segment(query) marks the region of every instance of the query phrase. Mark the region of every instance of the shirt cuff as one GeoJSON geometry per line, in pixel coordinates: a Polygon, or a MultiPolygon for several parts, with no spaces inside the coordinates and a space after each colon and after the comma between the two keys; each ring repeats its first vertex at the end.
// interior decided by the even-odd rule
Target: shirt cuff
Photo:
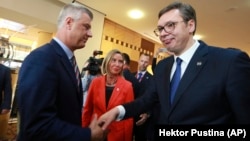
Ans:
{"type": "Polygon", "coordinates": [[[125,108],[121,105],[117,106],[117,107],[119,111],[119,113],[116,119],[116,121],[119,121],[123,119],[126,111],[125,112],[125,108]]]}

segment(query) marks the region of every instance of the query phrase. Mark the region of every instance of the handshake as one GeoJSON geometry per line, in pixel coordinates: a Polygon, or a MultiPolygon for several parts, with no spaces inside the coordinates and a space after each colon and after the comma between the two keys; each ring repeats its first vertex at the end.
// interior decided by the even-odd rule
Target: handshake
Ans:
{"type": "Polygon", "coordinates": [[[116,107],[114,108],[109,111],[105,113],[97,119],[97,115],[95,114],[93,119],[90,124],[89,127],[91,130],[91,141],[101,141],[105,140],[106,136],[107,137],[109,130],[108,131],[108,127],[115,119],[116,121],[116,119],[119,114],[119,109],[116,107]]]}

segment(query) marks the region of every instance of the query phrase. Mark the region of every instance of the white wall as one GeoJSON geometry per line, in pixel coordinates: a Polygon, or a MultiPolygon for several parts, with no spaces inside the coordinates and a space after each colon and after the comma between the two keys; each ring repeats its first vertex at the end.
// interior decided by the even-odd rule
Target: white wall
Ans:
{"type": "MultiPolygon", "coordinates": [[[[73,1],[71,0],[0,0],[0,18],[4,18],[18,22],[19,22],[28,26],[33,25],[35,25],[35,27],[40,29],[44,31],[52,32],[56,32],[56,27],[57,17],[61,9],[65,4],[66,3],[70,3],[73,1]]],[[[78,65],[80,69],[82,68],[83,64],[92,54],[93,50],[99,50],[101,44],[103,27],[105,15],[95,10],[90,8],[94,15],[94,18],[92,24],[92,29],[93,37],[89,39],[87,43],[85,48],[80,50],[76,51],[76,58],[78,65]]]]}
{"type": "Polygon", "coordinates": [[[88,41],[85,47],[86,48],[80,49],[82,50],[77,50],[75,53],[77,62],[80,70],[81,70],[86,60],[91,56],[92,56],[92,52],[95,50],[100,50],[101,46],[102,35],[104,23],[105,14],[99,12],[94,9],[93,9],[89,7],[89,8],[93,13],[94,17],[92,23],[92,29],[93,37],[88,39],[88,41]]]}

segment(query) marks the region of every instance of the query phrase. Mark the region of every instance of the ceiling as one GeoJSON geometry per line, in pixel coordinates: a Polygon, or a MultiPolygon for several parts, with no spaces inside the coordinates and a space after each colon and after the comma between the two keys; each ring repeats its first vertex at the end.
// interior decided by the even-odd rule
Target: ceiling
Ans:
{"type": "MultiPolygon", "coordinates": [[[[189,3],[195,8],[197,16],[197,29],[196,34],[203,36],[202,40],[204,40],[207,44],[220,46],[223,47],[233,47],[242,49],[250,54],[250,0],[181,0],[184,2],[189,3]]],[[[85,4],[106,14],[106,17],[145,36],[149,37],[153,39],[158,40],[155,36],[153,32],[157,24],[158,12],[164,7],[175,0],[155,0],[157,1],[149,0],[77,0],[80,2],[85,4]],[[127,12],[132,9],[138,9],[142,10],[145,14],[143,18],[139,20],[135,20],[128,17],[127,12]]]]}
{"type": "MultiPolygon", "coordinates": [[[[197,17],[197,29],[196,33],[202,36],[204,41],[208,44],[224,47],[233,47],[242,49],[250,54],[250,0],[181,0],[184,2],[189,3],[196,9],[197,17]]],[[[175,0],[98,0],[78,0],[79,2],[84,4],[105,14],[107,18],[123,26],[128,28],[156,41],[160,41],[154,36],[153,31],[157,24],[157,17],[159,10],[175,0]],[[136,20],[129,18],[127,14],[128,11],[135,8],[144,11],[144,16],[142,19],[136,20]]],[[[55,30],[54,25],[59,11],[56,8],[64,6],[61,1],[66,1],[70,2],[73,0],[44,0],[40,1],[28,0],[23,1],[17,0],[0,0],[0,17],[6,17],[26,24],[39,29],[51,31],[55,30]],[[55,9],[54,11],[50,9],[55,9]]]]}

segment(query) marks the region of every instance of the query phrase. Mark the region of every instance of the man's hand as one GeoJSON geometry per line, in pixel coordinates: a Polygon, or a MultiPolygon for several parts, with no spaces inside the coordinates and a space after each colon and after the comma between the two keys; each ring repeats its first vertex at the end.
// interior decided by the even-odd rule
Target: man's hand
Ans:
{"type": "Polygon", "coordinates": [[[107,128],[112,122],[112,121],[116,120],[116,119],[119,114],[119,109],[116,107],[112,109],[105,113],[98,119],[98,123],[102,128],[103,130],[107,130],[107,128]]]}
{"type": "Polygon", "coordinates": [[[89,127],[91,130],[91,141],[103,141],[106,137],[108,133],[108,132],[107,130],[103,130],[101,127],[101,126],[98,125],[97,119],[97,115],[95,114],[93,119],[90,124],[89,127]]]}
{"type": "Polygon", "coordinates": [[[137,126],[139,126],[145,123],[148,117],[149,117],[147,113],[144,113],[140,115],[140,121],[139,119],[136,123],[137,126]]]}

